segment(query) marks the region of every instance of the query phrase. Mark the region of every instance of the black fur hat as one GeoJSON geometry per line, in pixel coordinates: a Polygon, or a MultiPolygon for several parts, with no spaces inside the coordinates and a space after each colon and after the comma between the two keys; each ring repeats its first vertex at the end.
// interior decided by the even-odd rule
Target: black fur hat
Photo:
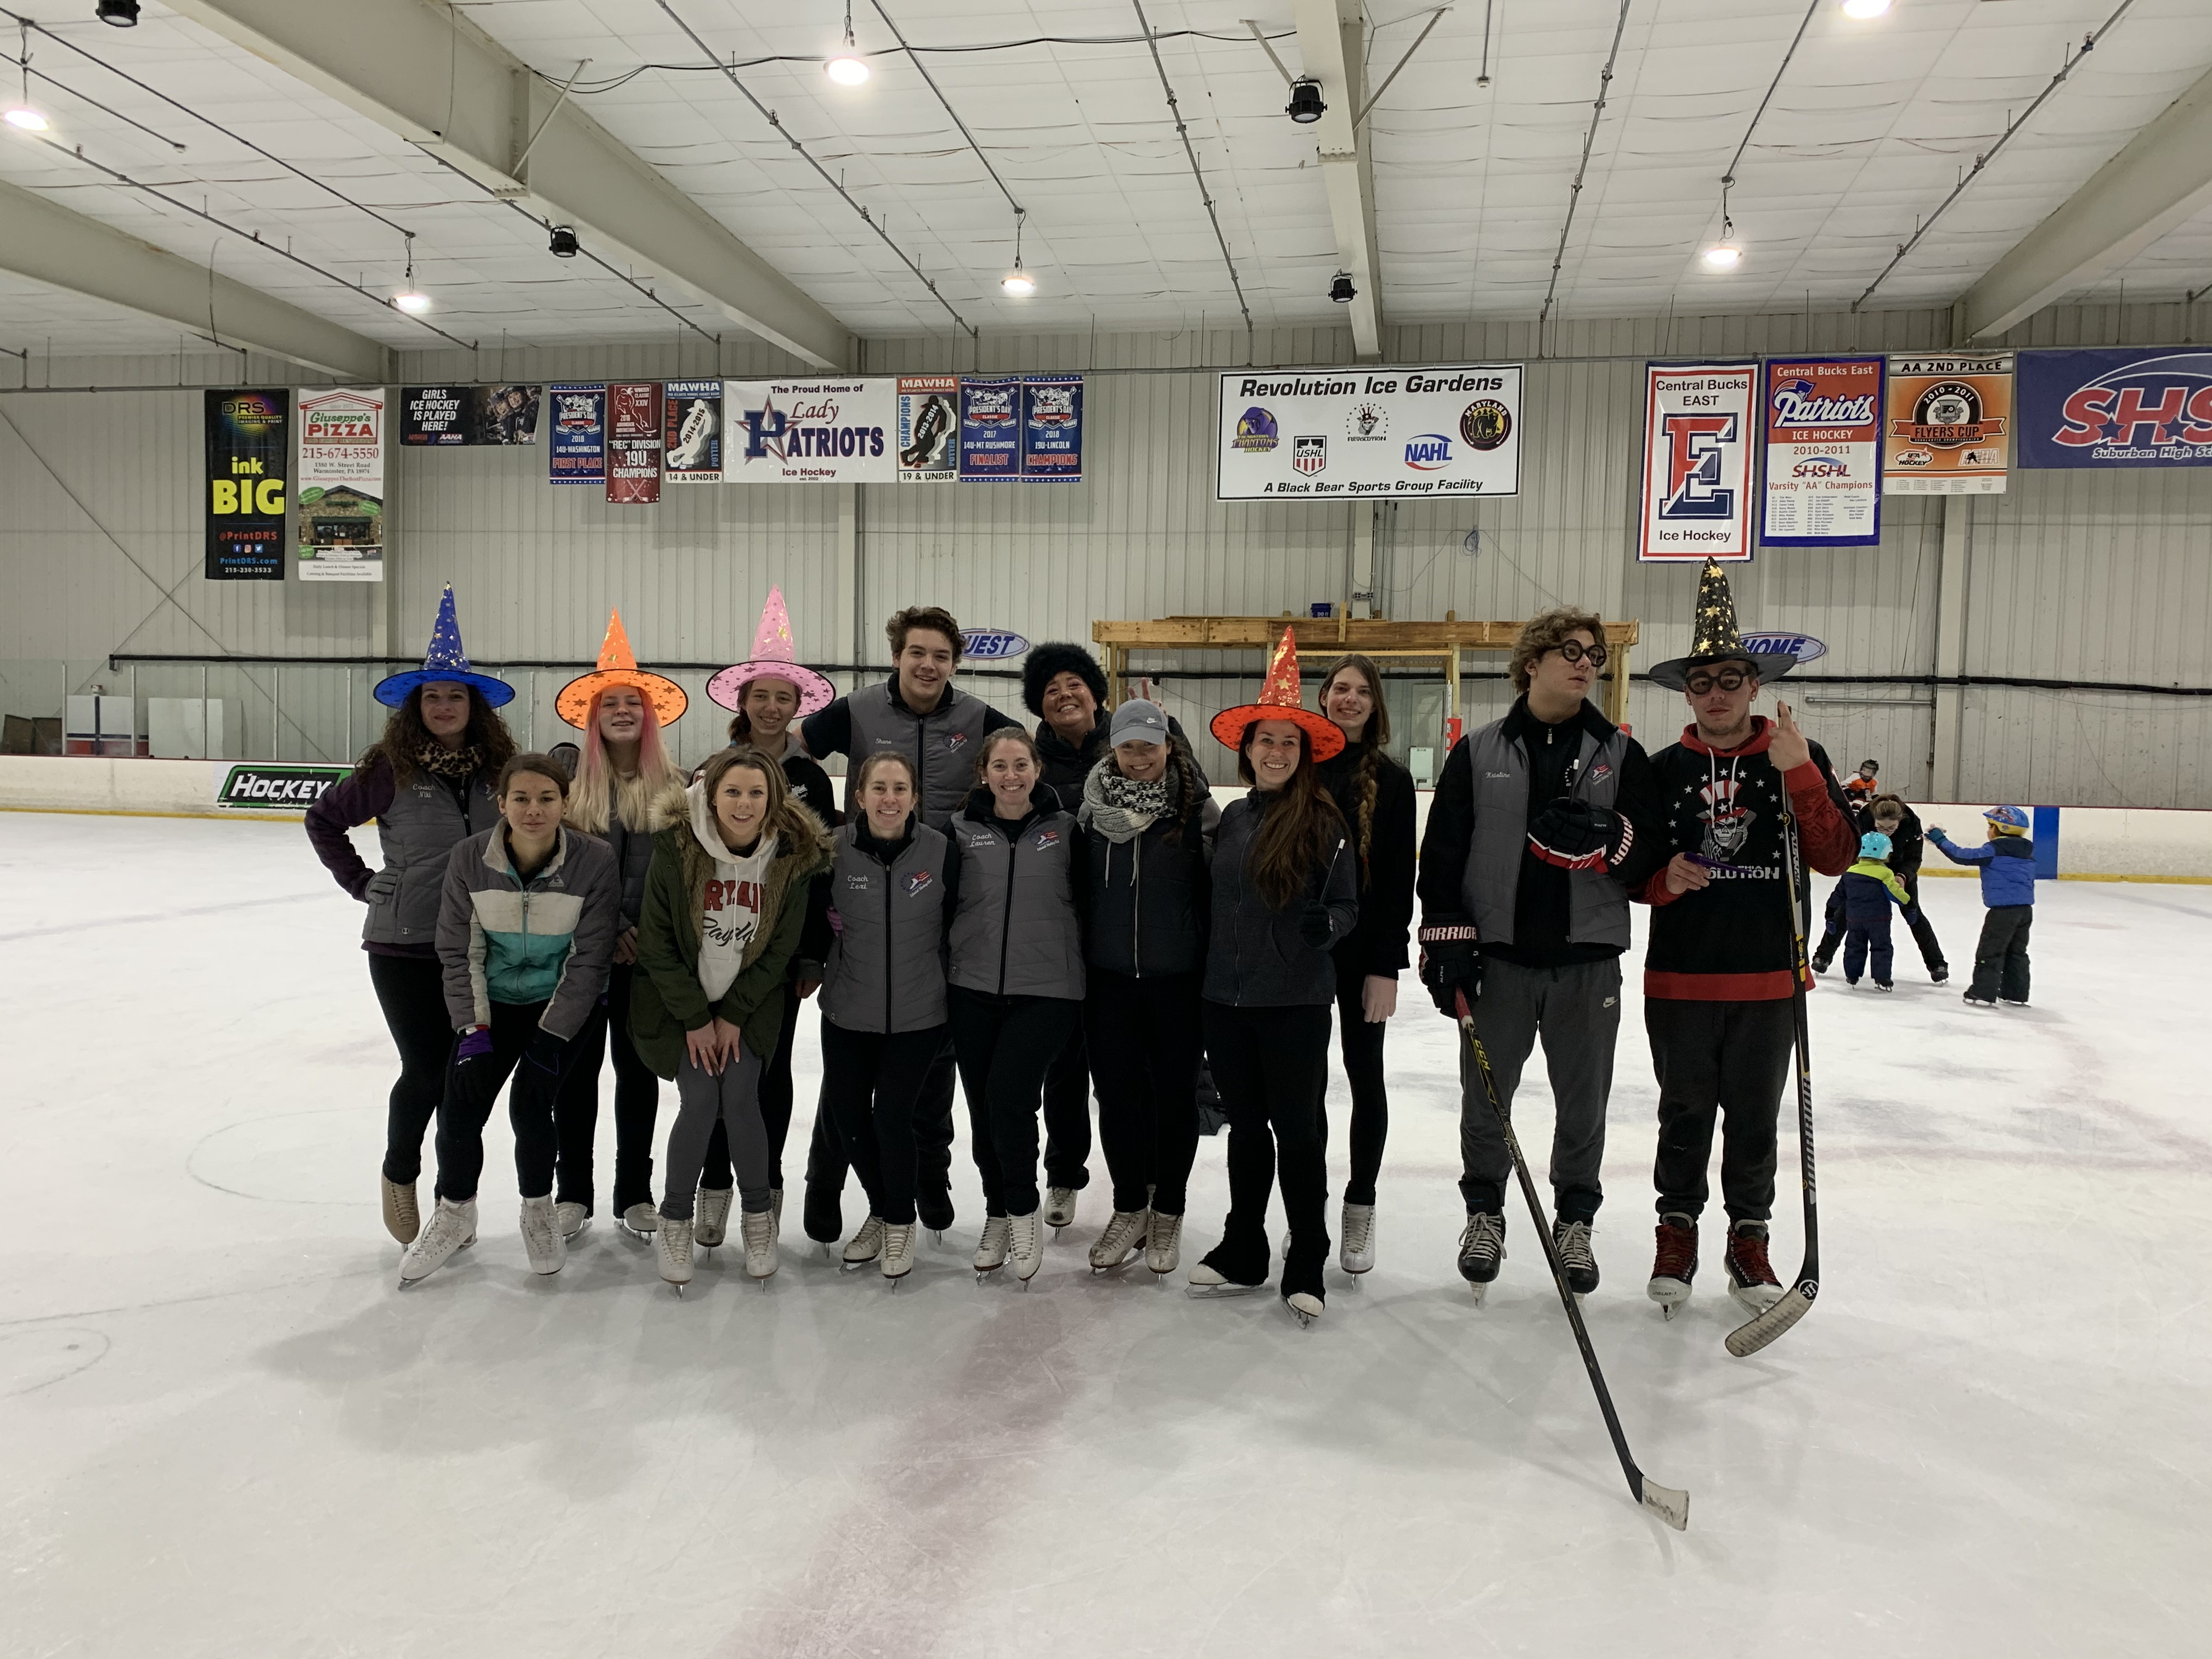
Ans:
{"type": "Polygon", "coordinates": [[[1084,681],[1102,708],[1108,703],[1108,688],[1102,667],[1091,652],[1079,643],[1066,641],[1046,641],[1032,647],[1024,663],[1023,693],[1024,703],[1032,714],[1043,719],[1042,698],[1045,687],[1060,672],[1073,672],[1084,681]]]}

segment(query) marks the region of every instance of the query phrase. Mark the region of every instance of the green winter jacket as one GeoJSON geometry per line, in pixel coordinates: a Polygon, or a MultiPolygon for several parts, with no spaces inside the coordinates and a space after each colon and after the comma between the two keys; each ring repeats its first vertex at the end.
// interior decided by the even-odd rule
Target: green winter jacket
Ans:
{"type": "Polygon", "coordinates": [[[714,864],[687,820],[657,832],[639,926],[636,966],[631,985],[628,1029],[640,1057],[663,1079],[675,1079],[686,1055],[686,1032],[707,1026],[715,1016],[739,1028],[745,1051],[768,1058],[775,1049],[783,1017],[787,969],[797,949],[805,918],[808,882],[830,864],[832,842],[812,814],[793,801],[766,831],[778,836],[778,851],[763,888],[758,928],[743,952],[739,972],[719,1000],[710,1006],[697,975],[706,882],[714,877],[714,864]]]}

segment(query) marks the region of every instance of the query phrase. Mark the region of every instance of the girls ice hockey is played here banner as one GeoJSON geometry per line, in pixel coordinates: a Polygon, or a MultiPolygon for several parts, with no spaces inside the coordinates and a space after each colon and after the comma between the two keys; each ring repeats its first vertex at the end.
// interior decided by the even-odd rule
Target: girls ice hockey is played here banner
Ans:
{"type": "Polygon", "coordinates": [[[1746,561],[1751,557],[1750,514],[1754,477],[1753,439],[1759,364],[1736,363],[1694,366],[1647,364],[1644,442],[1638,554],[1642,562],[1746,561]]]}
{"type": "Polygon", "coordinates": [[[1883,362],[1881,358],[1772,360],[1765,365],[1764,409],[1765,447],[1759,540],[1768,545],[1875,545],[1880,541],[1880,476],[1883,362]]]}
{"type": "Polygon", "coordinates": [[[1217,500],[1242,500],[1509,496],[1518,494],[1522,368],[1516,363],[1373,369],[1233,371],[1218,376],[1217,445],[1217,500]]]}
{"type": "Polygon", "coordinates": [[[2008,352],[1892,356],[1887,364],[1883,473],[1885,494],[2004,494],[2010,460],[2014,405],[2014,359],[2008,352]]]}

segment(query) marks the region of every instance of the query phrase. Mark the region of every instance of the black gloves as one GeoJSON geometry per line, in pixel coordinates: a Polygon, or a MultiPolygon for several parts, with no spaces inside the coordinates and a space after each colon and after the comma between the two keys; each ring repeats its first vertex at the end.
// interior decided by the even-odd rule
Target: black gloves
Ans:
{"type": "Polygon", "coordinates": [[[1456,994],[1463,991],[1470,1006],[1479,995],[1483,963],[1477,947],[1477,932],[1470,918],[1461,913],[1445,913],[1425,919],[1418,935],[1420,950],[1420,976],[1439,1011],[1448,1018],[1457,1018],[1456,994]]]}
{"type": "Polygon", "coordinates": [[[1315,950],[1326,950],[1331,945],[1333,935],[1333,922],[1329,906],[1317,900],[1306,903],[1300,920],[1300,935],[1304,943],[1315,950]]]}
{"type": "Polygon", "coordinates": [[[1528,842],[1535,855],[1549,864],[1571,870],[1608,870],[1618,867],[1632,845],[1633,830],[1628,821],[1616,811],[1564,796],[1542,807],[1529,828],[1528,842]]]}
{"type": "Polygon", "coordinates": [[[559,1077],[568,1048],[568,1042],[541,1027],[534,1030],[526,1048],[524,1058],[528,1066],[553,1078],[559,1077]]]}

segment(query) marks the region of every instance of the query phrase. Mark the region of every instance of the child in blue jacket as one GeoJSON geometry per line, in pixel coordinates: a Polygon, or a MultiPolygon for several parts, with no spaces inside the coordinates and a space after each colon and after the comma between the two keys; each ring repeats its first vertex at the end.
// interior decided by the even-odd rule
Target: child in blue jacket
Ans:
{"type": "Polygon", "coordinates": [[[1892,905],[1902,909],[1910,899],[1902,880],[1887,864],[1893,847],[1888,835],[1875,830],[1861,836],[1858,860],[1848,867],[1841,879],[1841,896],[1846,933],[1844,946],[1844,974],[1848,984],[1856,985],[1870,962],[1875,989],[1882,992],[1892,991],[1893,956],[1890,929],[1892,905]]]}
{"type": "Polygon", "coordinates": [[[1986,812],[1989,841],[1980,848],[1964,849],[1949,841],[1940,828],[1929,828],[1929,837],[1954,863],[1979,866],[1983,896],[1988,911],[1977,948],[1973,979],[1963,1000],[1973,1006],[2028,1006],[2030,967],[2027,946],[2033,911],[2035,876],[2034,853],[2027,812],[2016,806],[1999,805],[1986,812]]]}

